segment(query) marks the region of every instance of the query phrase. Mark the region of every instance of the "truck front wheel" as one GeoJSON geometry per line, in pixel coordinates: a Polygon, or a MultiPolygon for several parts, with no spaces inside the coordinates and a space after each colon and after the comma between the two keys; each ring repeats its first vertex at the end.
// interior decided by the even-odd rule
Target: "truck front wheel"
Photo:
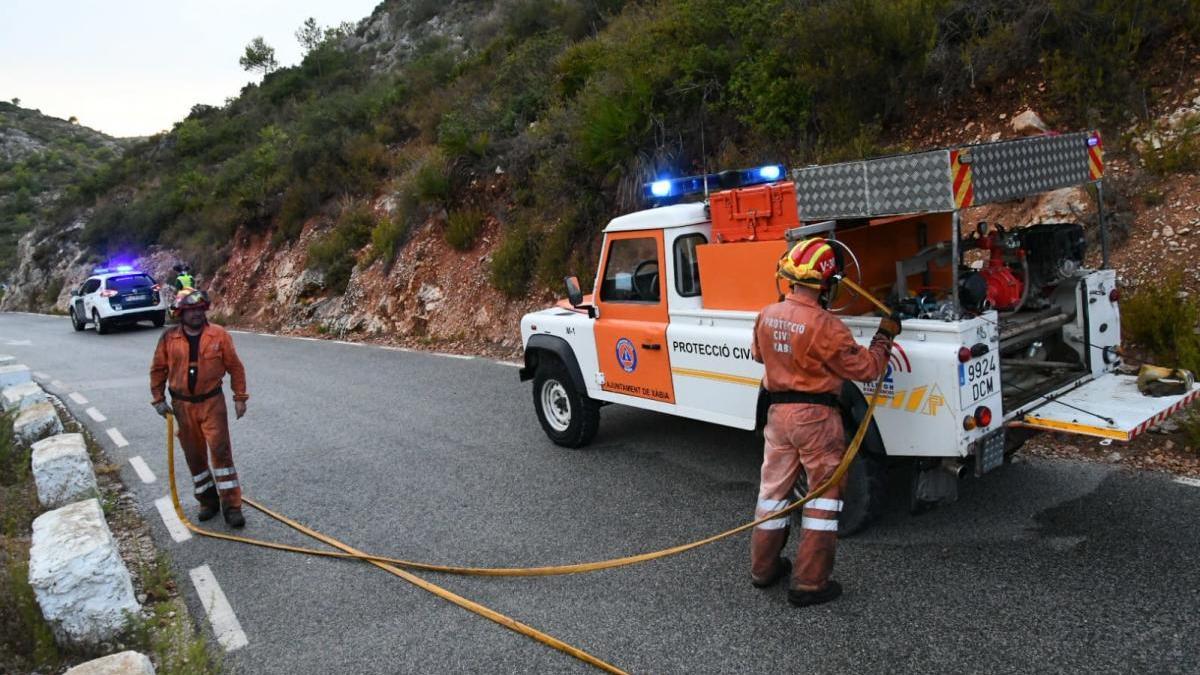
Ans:
{"type": "Polygon", "coordinates": [[[566,368],[557,359],[545,359],[538,367],[533,382],[533,400],[538,419],[547,436],[557,445],[570,448],[578,448],[588,444],[597,433],[599,422],[599,405],[575,386],[566,368]]]}

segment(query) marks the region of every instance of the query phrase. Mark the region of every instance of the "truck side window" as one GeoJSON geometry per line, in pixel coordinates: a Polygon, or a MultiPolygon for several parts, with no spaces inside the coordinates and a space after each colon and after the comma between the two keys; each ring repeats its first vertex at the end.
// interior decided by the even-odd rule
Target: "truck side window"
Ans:
{"type": "Polygon", "coordinates": [[[651,237],[613,240],[610,245],[600,294],[602,301],[617,302],[659,302],[660,292],[659,262],[657,256],[658,249],[656,239],[651,237]]]}
{"type": "Polygon", "coordinates": [[[677,293],[684,297],[693,297],[701,294],[699,264],[696,247],[707,242],[706,237],[698,232],[676,238],[674,245],[675,281],[677,293]]]}

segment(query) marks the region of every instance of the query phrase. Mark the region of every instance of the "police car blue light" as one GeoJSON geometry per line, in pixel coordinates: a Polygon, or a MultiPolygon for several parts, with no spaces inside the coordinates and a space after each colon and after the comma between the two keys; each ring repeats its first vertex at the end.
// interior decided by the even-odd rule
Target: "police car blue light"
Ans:
{"type": "Polygon", "coordinates": [[[783,167],[779,165],[769,165],[761,167],[757,170],[759,177],[767,181],[775,181],[781,178],[783,167]]]}
{"type": "Polygon", "coordinates": [[[665,197],[670,195],[671,191],[671,180],[659,180],[651,183],[650,186],[650,191],[653,196],[658,197],[665,197]]]}

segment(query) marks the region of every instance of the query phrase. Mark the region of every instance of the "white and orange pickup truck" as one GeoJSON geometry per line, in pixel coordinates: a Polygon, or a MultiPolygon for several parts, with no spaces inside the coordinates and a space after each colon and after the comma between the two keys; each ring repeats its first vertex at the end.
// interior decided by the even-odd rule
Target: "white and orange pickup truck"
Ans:
{"type": "MultiPolygon", "coordinates": [[[[1073,133],[959,147],[795,170],[788,179],[779,165],[647,184],[653,207],[613,219],[605,229],[595,287],[588,297],[568,278],[568,298],[553,307],[525,315],[520,323],[526,361],[519,377],[532,381],[536,418],[554,444],[577,448],[590,442],[599,429],[601,406],[614,403],[752,431],[761,424],[767,405],[760,386],[763,367],[750,358],[751,332],[759,309],[779,299],[774,266],[790,240],[818,235],[838,241],[846,274],[900,310],[905,326],[894,346],[879,405],[861,453],[849,475],[842,532],[862,528],[883,505],[884,471],[902,461],[913,464],[912,506],[955,500],[959,475],[970,466],[978,476],[996,468],[1032,433],[1050,429],[1125,442],[1196,398],[1198,391],[1189,381],[1177,395],[1143,396],[1133,375],[1122,374],[1117,278],[1107,266],[1107,238],[1101,206],[1097,231],[1103,252],[1100,270],[1085,267],[1085,230],[1077,223],[1034,224],[1013,229],[961,222],[972,207],[1013,200],[1060,188],[1091,184],[1100,195],[1103,159],[1098,133],[1073,133]]],[[[868,303],[847,293],[830,302],[854,335],[866,346],[880,321],[868,303]]],[[[848,434],[857,428],[875,384],[848,383],[841,396],[848,434]]]]}

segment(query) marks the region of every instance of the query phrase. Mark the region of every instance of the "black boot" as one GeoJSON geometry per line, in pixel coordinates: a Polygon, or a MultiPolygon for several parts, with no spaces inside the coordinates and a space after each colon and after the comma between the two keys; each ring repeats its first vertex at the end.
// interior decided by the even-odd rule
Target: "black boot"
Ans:
{"type": "Polygon", "coordinates": [[[224,518],[226,523],[230,526],[236,528],[241,528],[245,526],[245,520],[240,508],[226,508],[224,511],[224,518]]]}
{"type": "Polygon", "coordinates": [[[842,586],[836,581],[830,580],[823,589],[815,591],[804,591],[793,589],[789,589],[788,594],[788,602],[793,605],[799,607],[803,607],[825,603],[834,600],[842,594],[842,586]]]}
{"type": "Polygon", "coordinates": [[[219,506],[215,504],[201,504],[199,511],[197,515],[197,519],[202,522],[210,520],[220,512],[219,506]]]}
{"type": "Polygon", "coordinates": [[[758,588],[765,588],[773,586],[780,580],[789,577],[792,570],[792,566],[789,559],[781,556],[777,561],[775,572],[765,579],[757,579],[752,576],[751,581],[754,586],[758,588]]]}

